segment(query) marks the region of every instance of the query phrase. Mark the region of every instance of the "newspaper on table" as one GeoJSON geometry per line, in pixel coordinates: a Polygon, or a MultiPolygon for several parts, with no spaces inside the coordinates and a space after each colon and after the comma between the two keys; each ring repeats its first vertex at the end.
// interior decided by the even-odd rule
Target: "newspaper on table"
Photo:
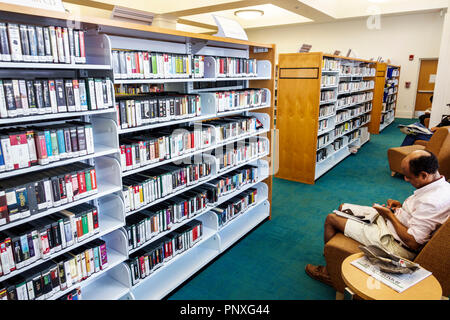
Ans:
{"type": "MultiPolygon", "coordinates": [[[[390,255],[394,257],[391,262],[387,262],[388,258],[382,258],[378,260],[372,256],[374,252],[380,252],[373,249],[372,246],[366,247],[361,246],[360,248],[364,251],[366,255],[358,259],[354,260],[351,264],[364,272],[388,286],[394,290],[400,293],[423,280],[432,274],[430,271],[424,269],[418,265],[405,259],[399,258],[388,253],[390,255]]],[[[377,247],[377,249],[385,251],[381,249],[377,247]]]]}

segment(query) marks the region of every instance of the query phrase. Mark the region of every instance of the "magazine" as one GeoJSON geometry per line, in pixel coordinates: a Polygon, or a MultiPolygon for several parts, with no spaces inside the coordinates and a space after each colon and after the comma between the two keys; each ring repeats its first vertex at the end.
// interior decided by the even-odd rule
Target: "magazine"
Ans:
{"type": "Polygon", "coordinates": [[[357,221],[363,223],[368,224],[372,224],[376,220],[379,215],[378,211],[372,207],[344,203],[340,211],[338,210],[334,210],[334,213],[340,216],[357,221]]]}

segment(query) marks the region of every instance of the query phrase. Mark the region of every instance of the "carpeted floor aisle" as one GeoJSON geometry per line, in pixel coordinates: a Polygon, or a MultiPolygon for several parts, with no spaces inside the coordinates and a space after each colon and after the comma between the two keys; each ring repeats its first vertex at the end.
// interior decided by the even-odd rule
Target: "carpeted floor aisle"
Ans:
{"type": "Polygon", "coordinates": [[[323,249],[323,223],[326,215],[338,207],[340,203],[349,202],[368,206],[375,202],[384,203],[389,197],[403,202],[413,191],[413,187],[400,178],[391,178],[387,160],[387,149],[401,144],[404,136],[395,125],[401,123],[408,124],[415,121],[398,119],[395,123],[384,130],[381,135],[371,135],[371,141],[362,147],[356,155],[350,156],[318,180],[315,185],[307,185],[274,178],[272,213],[272,220],[265,222],[172,294],[168,299],[185,299],[189,300],[206,299],[229,299],[240,300],[245,299],[266,300],[304,300],[335,299],[335,293],[333,289],[308,277],[303,270],[307,263],[324,264],[323,249]]]}

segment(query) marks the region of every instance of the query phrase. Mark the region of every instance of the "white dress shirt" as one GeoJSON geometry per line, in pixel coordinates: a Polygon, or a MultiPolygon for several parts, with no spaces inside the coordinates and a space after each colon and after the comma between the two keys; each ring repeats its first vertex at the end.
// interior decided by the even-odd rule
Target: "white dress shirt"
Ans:
{"type": "MultiPolygon", "coordinates": [[[[395,216],[404,226],[408,228],[407,232],[412,235],[417,243],[423,244],[430,240],[432,234],[435,229],[446,221],[450,214],[450,184],[445,180],[445,176],[417,190],[409,197],[405,200],[401,208],[395,209],[395,216]]],[[[398,235],[391,221],[387,221],[388,228],[396,239],[404,244],[398,235]]]]}

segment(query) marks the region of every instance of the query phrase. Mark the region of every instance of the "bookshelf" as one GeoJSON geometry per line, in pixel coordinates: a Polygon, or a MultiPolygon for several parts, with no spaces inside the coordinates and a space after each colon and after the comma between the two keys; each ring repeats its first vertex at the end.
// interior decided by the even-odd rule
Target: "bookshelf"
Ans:
{"type": "Polygon", "coordinates": [[[367,126],[371,121],[372,106],[376,71],[374,61],[330,55],[318,52],[311,53],[279,54],[279,66],[277,102],[277,128],[279,132],[279,170],[275,177],[299,182],[311,184],[352,153],[351,149],[360,147],[369,141],[370,137],[367,126]]]}
{"type": "Polygon", "coordinates": [[[395,118],[395,112],[397,104],[399,81],[401,66],[392,65],[385,63],[377,62],[376,67],[376,75],[373,107],[372,116],[372,120],[369,126],[369,132],[372,134],[378,134],[393,122],[395,118]]]}
{"type": "MultiPolygon", "coordinates": [[[[87,64],[18,63],[0,62],[1,77],[8,77],[8,73],[26,73],[32,77],[53,76],[59,73],[63,77],[108,77],[112,80],[115,91],[126,86],[158,86],[166,92],[176,92],[189,95],[198,95],[201,99],[201,112],[192,117],[181,117],[124,128],[120,123],[120,107],[50,115],[40,115],[0,120],[0,126],[4,128],[39,123],[57,124],[65,120],[81,119],[92,123],[95,146],[95,153],[81,157],[0,173],[0,181],[14,176],[49,170],[80,161],[95,165],[98,185],[98,192],[89,196],[11,223],[0,226],[1,231],[32,221],[37,221],[53,213],[87,202],[98,206],[100,229],[95,235],[63,250],[53,253],[50,258],[58,258],[66,252],[83,246],[96,239],[104,239],[107,249],[108,267],[65,290],[60,290],[47,299],[57,299],[75,288],[81,289],[83,299],[93,300],[104,299],[161,299],[184,282],[259,224],[271,217],[272,161],[272,134],[274,126],[275,68],[275,46],[251,42],[176,31],[112,20],[73,16],[68,14],[50,11],[38,11],[25,7],[0,3],[0,21],[46,26],[51,25],[66,27],[74,24],[86,34],[87,64]],[[213,137],[209,144],[159,162],[153,162],[128,170],[123,167],[120,145],[123,138],[138,136],[149,132],[156,133],[169,127],[186,128],[190,126],[203,126],[213,121],[242,115],[250,117],[263,126],[259,130],[240,133],[224,140],[213,137]],[[191,217],[178,222],[174,222],[170,229],[159,233],[135,249],[130,247],[126,226],[128,220],[143,211],[195,190],[249,165],[255,166],[253,180],[221,194],[215,202],[211,203],[191,217]],[[132,178],[149,170],[156,170],[162,166],[195,158],[211,164],[211,171],[209,175],[193,184],[158,198],[133,210],[127,210],[123,189],[123,179],[132,178]],[[130,79],[120,79],[114,71],[114,50],[157,52],[189,57],[204,56],[204,77],[198,78],[155,77],[130,79]],[[127,261],[129,257],[143,248],[152,246],[175,230],[188,226],[195,220],[201,221],[203,230],[202,237],[193,246],[169,259],[136,284],[132,284],[132,271],[127,261]],[[213,210],[238,197],[244,197],[251,190],[257,190],[257,199],[232,219],[222,222],[213,210]],[[248,92],[258,90],[257,101],[222,110],[217,109],[218,102],[216,92],[233,92],[237,90],[248,92]],[[237,148],[245,142],[257,147],[257,152],[222,168],[223,164],[215,154],[221,148],[233,146],[237,148]],[[242,74],[223,74],[220,59],[229,59],[226,63],[254,63],[257,72],[242,74]]],[[[12,279],[23,272],[44,263],[43,259],[0,278],[0,282],[12,279]]],[[[118,106],[122,95],[116,94],[114,98],[114,106],[118,106]]]]}
{"type": "Polygon", "coordinates": [[[380,132],[388,126],[394,122],[395,118],[395,113],[397,105],[398,96],[399,82],[401,67],[394,65],[388,65],[386,75],[386,82],[384,90],[383,101],[382,116],[380,120],[380,132]]]}

